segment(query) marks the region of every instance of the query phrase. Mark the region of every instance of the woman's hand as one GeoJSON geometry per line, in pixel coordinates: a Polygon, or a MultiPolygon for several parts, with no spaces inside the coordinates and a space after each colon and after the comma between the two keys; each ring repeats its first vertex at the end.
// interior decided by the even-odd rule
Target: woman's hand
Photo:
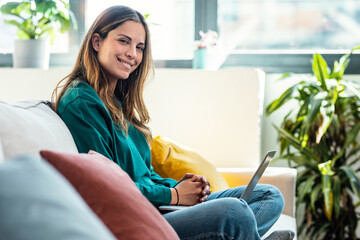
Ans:
{"type": "Polygon", "coordinates": [[[178,205],[187,205],[191,206],[196,204],[199,203],[202,196],[203,187],[203,183],[198,181],[195,181],[195,177],[193,178],[189,178],[181,181],[176,187],[176,189],[171,189],[172,191],[172,199],[171,204],[176,204],[177,201],[176,192],[177,189],[178,196],[179,198],[178,205]]]}
{"type": "Polygon", "coordinates": [[[202,189],[201,196],[198,203],[207,201],[208,195],[212,194],[211,193],[210,188],[210,184],[205,177],[201,175],[197,175],[192,173],[187,173],[182,177],[184,178],[180,179],[179,184],[183,181],[187,179],[192,179],[192,181],[198,182],[202,183],[202,189]]]}
{"type": "Polygon", "coordinates": [[[207,201],[208,197],[211,193],[210,188],[210,183],[205,177],[200,175],[199,177],[198,175],[198,180],[202,182],[204,185],[203,184],[202,199],[201,197],[200,202],[204,202],[207,201]]]}

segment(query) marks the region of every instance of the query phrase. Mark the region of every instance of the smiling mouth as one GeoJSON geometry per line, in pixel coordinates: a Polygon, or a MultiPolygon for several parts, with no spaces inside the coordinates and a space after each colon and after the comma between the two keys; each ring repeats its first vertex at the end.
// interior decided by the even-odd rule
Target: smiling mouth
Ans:
{"type": "Polygon", "coordinates": [[[132,65],[128,63],[121,60],[122,59],[117,58],[117,59],[120,63],[124,65],[128,68],[131,68],[132,66],[132,65]]]}

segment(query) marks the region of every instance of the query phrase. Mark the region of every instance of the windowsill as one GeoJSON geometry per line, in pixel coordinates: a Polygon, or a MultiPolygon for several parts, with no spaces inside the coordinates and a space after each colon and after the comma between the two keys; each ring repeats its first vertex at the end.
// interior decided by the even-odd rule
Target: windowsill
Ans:
{"type": "MultiPolygon", "coordinates": [[[[295,54],[282,52],[283,53],[267,53],[263,51],[244,53],[238,53],[229,55],[221,67],[221,68],[236,67],[242,66],[243,67],[248,67],[261,68],[267,73],[282,73],[286,72],[301,73],[312,73],[312,65],[311,61],[313,53],[299,53],[295,54]]],[[[58,68],[73,67],[77,56],[71,56],[67,54],[56,54],[50,56],[50,68],[58,68]]],[[[192,59],[187,59],[183,60],[155,60],[154,63],[156,68],[192,68],[192,59]]],[[[351,60],[345,74],[360,74],[360,54],[356,53],[351,56],[351,60]]],[[[331,69],[335,60],[339,61],[339,60],[344,53],[324,53],[322,55],[329,65],[331,69]]],[[[11,54],[0,54],[0,68],[12,68],[12,58],[11,54]]]]}

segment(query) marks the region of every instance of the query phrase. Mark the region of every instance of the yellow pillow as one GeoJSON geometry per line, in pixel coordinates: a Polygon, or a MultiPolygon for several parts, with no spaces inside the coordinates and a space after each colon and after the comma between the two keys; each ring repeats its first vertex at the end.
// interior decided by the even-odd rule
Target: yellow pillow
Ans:
{"type": "Polygon", "coordinates": [[[178,181],[183,177],[185,173],[193,173],[205,176],[210,183],[211,184],[210,188],[211,192],[214,192],[224,190],[229,188],[225,180],[212,164],[201,157],[200,155],[193,151],[181,147],[170,140],[164,138],[160,136],[156,136],[153,140],[151,148],[152,162],[153,167],[155,172],[164,178],[172,178],[178,181]]]}

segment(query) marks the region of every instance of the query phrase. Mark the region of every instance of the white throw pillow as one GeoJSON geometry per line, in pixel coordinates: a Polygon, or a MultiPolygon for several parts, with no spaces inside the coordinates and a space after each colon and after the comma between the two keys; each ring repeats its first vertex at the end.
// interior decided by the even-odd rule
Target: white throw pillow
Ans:
{"type": "Polygon", "coordinates": [[[49,106],[47,102],[31,100],[33,101],[30,101],[17,102],[13,104],[10,104],[0,101],[0,138],[2,142],[4,159],[8,159],[18,155],[26,153],[39,154],[39,150],[53,150],[71,153],[78,153],[75,143],[70,132],[62,120],[49,106]]]}
{"type": "Polygon", "coordinates": [[[1,142],[1,138],[0,140],[0,163],[4,161],[4,155],[1,142]]]}

